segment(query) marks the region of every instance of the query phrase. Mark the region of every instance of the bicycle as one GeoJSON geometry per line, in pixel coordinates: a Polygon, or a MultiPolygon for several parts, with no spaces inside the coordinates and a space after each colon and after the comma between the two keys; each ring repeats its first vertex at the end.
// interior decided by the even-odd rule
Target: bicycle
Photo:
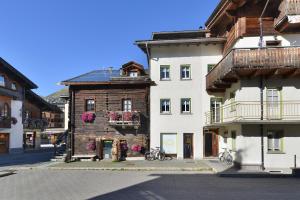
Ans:
{"type": "Polygon", "coordinates": [[[228,165],[232,165],[233,163],[233,156],[231,154],[233,151],[229,149],[225,148],[221,148],[225,150],[219,154],[219,160],[222,162],[226,163],[228,165]]]}
{"type": "Polygon", "coordinates": [[[145,153],[145,160],[151,161],[155,160],[159,160],[161,161],[165,160],[166,154],[165,156],[165,152],[160,150],[160,147],[156,147],[156,149],[152,148],[151,147],[151,151],[145,153]]]}

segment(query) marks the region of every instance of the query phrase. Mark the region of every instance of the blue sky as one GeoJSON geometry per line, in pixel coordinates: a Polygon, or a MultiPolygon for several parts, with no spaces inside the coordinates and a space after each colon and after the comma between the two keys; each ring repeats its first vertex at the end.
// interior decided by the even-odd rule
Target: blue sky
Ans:
{"type": "Polygon", "coordinates": [[[118,68],[127,61],[134,60],[146,66],[147,65],[146,56],[133,44],[135,40],[150,39],[151,33],[158,31],[188,30],[197,29],[202,26],[217,4],[219,0],[28,0],[24,1],[16,0],[0,0],[0,22],[1,26],[0,41],[0,56],[36,83],[39,87],[37,93],[44,96],[62,88],[56,83],[92,70],[105,68],[111,66],[118,68]]]}

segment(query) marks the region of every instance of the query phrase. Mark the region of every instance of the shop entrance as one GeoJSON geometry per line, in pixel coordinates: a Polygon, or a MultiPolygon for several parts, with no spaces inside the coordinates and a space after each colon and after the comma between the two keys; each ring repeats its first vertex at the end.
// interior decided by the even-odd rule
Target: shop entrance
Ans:
{"type": "Polygon", "coordinates": [[[9,134],[5,133],[0,133],[0,154],[5,154],[9,152],[9,134]]]}
{"type": "Polygon", "coordinates": [[[184,133],[184,145],[183,143],[184,151],[184,159],[192,159],[193,157],[193,134],[188,133],[184,133]]]}
{"type": "Polygon", "coordinates": [[[113,141],[111,140],[104,140],[103,143],[103,158],[106,159],[111,159],[112,157],[112,147],[113,141]]]}
{"type": "Polygon", "coordinates": [[[217,157],[218,155],[218,150],[219,146],[218,141],[218,131],[217,129],[215,130],[205,130],[204,133],[204,156],[207,157],[217,157]]]}

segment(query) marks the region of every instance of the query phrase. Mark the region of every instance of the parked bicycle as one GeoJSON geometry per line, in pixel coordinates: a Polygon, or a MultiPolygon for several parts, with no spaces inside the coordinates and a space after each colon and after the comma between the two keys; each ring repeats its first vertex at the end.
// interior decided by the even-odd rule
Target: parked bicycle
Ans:
{"type": "Polygon", "coordinates": [[[233,156],[231,154],[233,151],[229,149],[225,148],[222,148],[225,150],[219,154],[219,160],[222,162],[226,163],[228,165],[232,165],[233,163],[233,156]]]}
{"type": "Polygon", "coordinates": [[[162,161],[165,160],[166,157],[165,152],[160,149],[160,147],[156,147],[155,149],[153,148],[152,147],[150,151],[145,153],[145,159],[149,161],[158,160],[162,161]]]}

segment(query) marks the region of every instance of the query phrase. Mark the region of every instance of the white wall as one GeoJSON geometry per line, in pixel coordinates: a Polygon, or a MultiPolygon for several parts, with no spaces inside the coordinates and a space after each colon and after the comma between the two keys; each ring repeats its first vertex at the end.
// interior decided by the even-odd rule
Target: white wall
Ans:
{"type": "MultiPolygon", "coordinates": [[[[244,37],[240,39],[235,43],[234,48],[257,48],[259,45],[259,36],[256,36],[252,37],[244,37]]],[[[278,34],[277,39],[282,41],[281,45],[284,46],[300,46],[300,35],[298,34],[287,34],[283,35],[279,35],[278,34]]],[[[273,36],[264,36],[264,42],[269,40],[273,40],[276,38],[273,36]]]]}
{"type": "Polygon", "coordinates": [[[65,104],[64,115],[64,129],[67,130],[68,130],[68,128],[69,122],[68,124],[69,120],[69,103],[67,103],[65,104]]]}
{"type": "Polygon", "coordinates": [[[11,116],[16,118],[17,120],[17,124],[13,125],[13,124],[11,125],[10,134],[10,142],[9,147],[10,145],[10,151],[15,151],[12,149],[22,149],[23,147],[23,133],[22,114],[22,108],[23,104],[22,101],[15,100],[11,100],[11,116]]]}
{"type": "Polygon", "coordinates": [[[194,158],[203,158],[203,127],[205,123],[204,113],[209,109],[210,102],[210,98],[206,91],[206,81],[205,77],[207,73],[207,64],[216,64],[222,57],[222,46],[209,44],[210,45],[201,45],[158,47],[151,48],[150,73],[151,79],[157,84],[151,87],[150,92],[150,104],[151,118],[150,122],[151,138],[151,147],[160,146],[160,133],[178,133],[178,146],[177,151],[178,158],[183,158],[183,133],[194,133],[194,158]],[[160,115],[160,99],[164,98],[168,98],[171,99],[171,115],[160,115]],[[180,98],[191,98],[191,114],[180,114],[180,98]],[[189,64],[191,67],[191,80],[180,80],[180,64],[189,64]],[[170,81],[160,81],[160,65],[170,65],[170,81]]]}

